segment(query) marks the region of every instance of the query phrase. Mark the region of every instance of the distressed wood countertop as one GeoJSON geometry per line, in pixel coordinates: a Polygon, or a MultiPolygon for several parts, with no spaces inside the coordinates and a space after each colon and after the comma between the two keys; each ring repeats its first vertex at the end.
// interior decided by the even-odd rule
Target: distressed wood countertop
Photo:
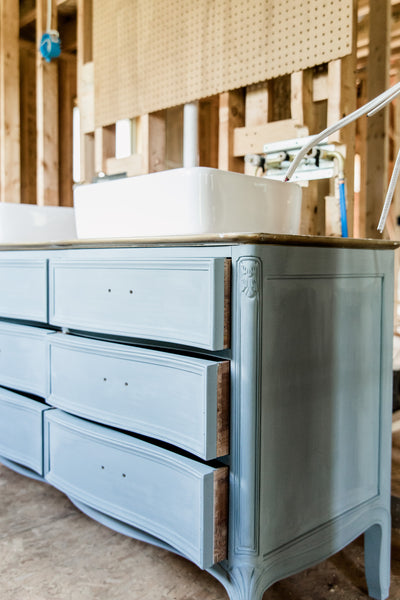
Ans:
{"type": "Polygon", "coordinates": [[[182,236],[167,236],[128,238],[88,239],[80,239],[51,242],[0,244],[0,250],[24,250],[28,249],[35,250],[52,249],[95,248],[147,247],[209,245],[221,245],[258,244],[346,248],[365,249],[394,250],[400,246],[400,240],[396,241],[376,239],[348,238],[260,233],[228,233],[223,234],[206,234],[182,236]]]}

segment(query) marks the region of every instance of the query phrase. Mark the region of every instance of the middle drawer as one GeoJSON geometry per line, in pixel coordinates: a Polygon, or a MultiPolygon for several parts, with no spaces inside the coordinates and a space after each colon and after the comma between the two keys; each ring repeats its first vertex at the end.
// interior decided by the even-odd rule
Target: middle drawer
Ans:
{"type": "Polygon", "coordinates": [[[50,371],[51,375],[49,404],[74,414],[105,424],[165,441],[188,451],[207,461],[229,453],[229,361],[215,361],[129,346],[117,343],[89,339],[62,334],[54,334],[50,343],[50,371]]]}

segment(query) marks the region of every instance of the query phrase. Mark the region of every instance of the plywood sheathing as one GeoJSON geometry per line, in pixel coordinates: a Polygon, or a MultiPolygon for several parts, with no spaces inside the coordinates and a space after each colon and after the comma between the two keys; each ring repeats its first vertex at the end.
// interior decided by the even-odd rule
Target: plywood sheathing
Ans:
{"type": "Polygon", "coordinates": [[[300,2],[293,0],[283,3],[279,0],[249,0],[244,3],[238,0],[210,0],[195,3],[190,0],[139,0],[133,4],[124,0],[93,0],[93,51],[96,101],[95,110],[95,127],[111,124],[122,118],[137,116],[273,78],[344,56],[351,52],[352,0],[304,0],[300,2]]]}
{"type": "Polygon", "coordinates": [[[20,202],[20,107],[19,100],[19,4],[14,0],[3,0],[0,4],[0,201],[15,202],[20,202]]]}

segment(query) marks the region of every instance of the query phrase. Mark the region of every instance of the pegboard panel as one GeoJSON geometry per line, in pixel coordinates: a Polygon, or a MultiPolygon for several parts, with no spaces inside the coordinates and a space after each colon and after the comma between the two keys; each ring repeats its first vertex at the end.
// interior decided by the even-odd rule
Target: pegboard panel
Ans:
{"type": "Polygon", "coordinates": [[[95,92],[95,126],[107,125],[121,118],[133,117],[297,71],[344,56],[352,52],[352,0],[208,0],[93,0],[93,45],[95,92]]]}

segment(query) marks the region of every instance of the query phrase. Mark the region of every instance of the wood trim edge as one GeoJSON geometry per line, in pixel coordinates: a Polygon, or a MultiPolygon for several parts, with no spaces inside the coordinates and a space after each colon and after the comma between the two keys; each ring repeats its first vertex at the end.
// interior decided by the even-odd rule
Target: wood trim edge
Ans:
{"type": "Polygon", "coordinates": [[[230,421],[230,361],[224,361],[218,364],[217,377],[217,433],[216,446],[217,458],[229,454],[229,441],[230,433],[229,429],[230,421]]]}
{"type": "Polygon", "coordinates": [[[229,488],[229,469],[227,466],[219,468],[214,471],[214,547],[213,556],[214,564],[226,559],[228,548],[228,518],[229,512],[228,508],[229,488]]]}

